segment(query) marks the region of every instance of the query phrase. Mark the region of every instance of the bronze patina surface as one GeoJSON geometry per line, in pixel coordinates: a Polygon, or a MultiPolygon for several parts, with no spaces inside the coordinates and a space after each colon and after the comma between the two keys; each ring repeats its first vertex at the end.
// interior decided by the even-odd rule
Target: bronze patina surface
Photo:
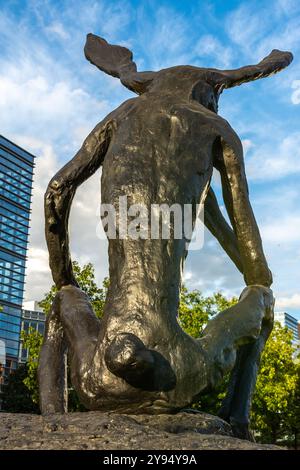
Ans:
{"type": "MultiPolygon", "coordinates": [[[[53,279],[59,289],[49,315],[39,363],[40,400],[42,413],[64,412],[66,408],[66,351],[69,357],[72,383],[85,406],[92,410],[113,410],[126,413],[163,413],[174,412],[187,406],[201,394],[216,386],[226,371],[233,370],[229,390],[220,413],[232,426],[236,435],[249,438],[248,415],[261,352],[272,328],[273,314],[272,277],[264,255],[261,239],[249,199],[241,141],[228,122],[217,114],[219,97],[223,90],[276,73],[292,62],[292,53],[275,50],[258,64],[234,70],[221,70],[188,66],[177,66],[154,72],[138,72],[130,51],[126,48],[109,44],[102,38],[88,34],[85,49],[86,58],[103,71],[120,79],[121,83],[138,95],[122,104],[95,127],[73,159],[52,178],[45,195],[46,236],[53,279]],[[237,305],[221,313],[209,322],[202,337],[196,340],[184,333],[177,321],[177,315],[182,269],[187,252],[185,238],[134,239],[108,236],[110,285],[103,320],[98,320],[94,314],[89,300],[74,278],[69,250],[68,221],[71,204],[77,187],[92,175],[102,165],[101,203],[112,204],[118,213],[120,196],[126,196],[130,204],[142,204],[148,208],[153,204],[205,204],[205,223],[243,275],[246,285],[237,305]],[[220,172],[225,204],[231,224],[224,219],[210,185],[213,167],[220,172]]],[[[196,209],[192,215],[195,223],[196,209]]]]}

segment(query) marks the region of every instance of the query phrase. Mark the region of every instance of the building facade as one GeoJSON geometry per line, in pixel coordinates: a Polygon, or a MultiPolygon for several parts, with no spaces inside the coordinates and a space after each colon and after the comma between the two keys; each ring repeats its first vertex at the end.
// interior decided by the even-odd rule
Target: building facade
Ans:
{"type": "Polygon", "coordinates": [[[283,327],[287,327],[293,334],[293,341],[298,343],[300,339],[299,334],[298,320],[291,315],[285,312],[275,312],[274,316],[274,320],[279,322],[283,327]]]}
{"type": "MultiPolygon", "coordinates": [[[[35,331],[43,335],[44,334],[46,317],[41,308],[39,307],[38,302],[34,301],[24,302],[21,318],[21,330],[26,332],[31,331],[35,331]]],[[[28,349],[24,348],[20,340],[19,361],[21,363],[25,363],[28,358],[28,349]]]]}
{"type": "Polygon", "coordinates": [[[1,308],[0,315],[0,344],[5,346],[5,364],[1,364],[6,373],[16,368],[18,363],[22,307],[25,278],[25,269],[29,224],[34,162],[34,156],[0,135],[0,304],[1,308]]]}

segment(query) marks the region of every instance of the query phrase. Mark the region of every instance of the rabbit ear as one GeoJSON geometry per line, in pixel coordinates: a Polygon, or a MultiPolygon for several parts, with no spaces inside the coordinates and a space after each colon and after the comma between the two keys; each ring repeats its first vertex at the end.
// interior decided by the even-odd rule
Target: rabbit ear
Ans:
{"type": "Polygon", "coordinates": [[[137,70],[136,65],[132,60],[132,52],[128,49],[124,47],[110,44],[104,39],[93,34],[88,33],[84,51],[86,57],[92,64],[96,66],[102,71],[112,76],[120,78],[122,73],[126,70],[135,73],[137,70]]]}
{"type": "Polygon", "coordinates": [[[210,69],[211,75],[214,76],[215,85],[217,89],[230,88],[251,81],[269,76],[280,71],[289,65],[293,59],[293,55],[289,52],[285,52],[277,50],[273,50],[271,53],[256,65],[245,66],[234,70],[222,70],[210,69]]]}
{"type": "Polygon", "coordinates": [[[137,72],[136,64],[132,61],[132,52],[125,47],[116,45],[110,45],[105,39],[90,33],[88,33],[84,51],[86,58],[94,65],[104,72],[115,77],[119,78],[124,85],[131,90],[139,94],[143,93],[153,78],[155,72],[137,72]]]}

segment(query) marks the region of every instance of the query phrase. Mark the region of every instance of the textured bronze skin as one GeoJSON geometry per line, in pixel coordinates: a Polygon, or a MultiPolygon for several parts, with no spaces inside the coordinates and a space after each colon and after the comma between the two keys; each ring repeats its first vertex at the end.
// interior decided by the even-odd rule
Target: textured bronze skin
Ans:
{"type": "Polygon", "coordinates": [[[50,181],[45,197],[46,236],[53,278],[59,290],[48,318],[39,366],[40,400],[42,413],[66,411],[65,355],[68,350],[73,385],[87,408],[94,409],[157,413],[174,411],[189,405],[197,396],[215,386],[226,371],[233,370],[229,393],[221,410],[222,416],[233,424],[238,435],[248,437],[248,415],[260,354],[272,327],[273,297],[270,288],[272,278],[263,251],[260,235],[249,200],[241,141],[228,122],[217,114],[219,96],[223,89],[270,75],[286,67],[293,60],[290,53],[275,50],[257,65],[226,71],[185,66],[178,66],[156,72],[138,72],[129,49],[109,44],[103,39],[89,33],[85,49],[86,57],[101,70],[119,78],[125,86],[140,95],[125,102],[99,123],[86,139],[78,153],[50,181]],[[143,203],[149,210],[151,204],[198,204],[205,201],[205,223],[244,276],[247,285],[237,305],[221,313],[208,323],[202,338],[195,340],[183,332],[177,321],[177,315],[182,268],[187,254],[185,239],[109,239],[109,263],[110,283],[104,317],[101,322],[95,317],[88,299],[79,288],[73,275],[68,240],[68,220],[71,204],[77,187],[102,166],[102,203],[112,203],[118,212],[118,196],[128,196],[128,204],[143,203]],[[232,227],[224,220],[210,185],[213,167],[220,171],[225,203],[232,227]]]}

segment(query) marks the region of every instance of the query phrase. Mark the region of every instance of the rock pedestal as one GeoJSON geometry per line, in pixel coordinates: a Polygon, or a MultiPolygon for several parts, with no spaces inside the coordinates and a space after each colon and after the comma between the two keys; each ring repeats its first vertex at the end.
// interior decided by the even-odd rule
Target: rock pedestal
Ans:
{"type": "Polygon", "coordinates": [[[40,416],[42,415],[24,414],[0,413],[0,450],[24,449],[45,450],[123,450],[223,450],[280,450],[278,446],[258,444],[234,438],[230,426],[222,420],[214,416],[204,413],[191,413],[183,412],[172,415],[123,415],[114,413],[92,412],[79,412],[62,415],[40,416]]]}

